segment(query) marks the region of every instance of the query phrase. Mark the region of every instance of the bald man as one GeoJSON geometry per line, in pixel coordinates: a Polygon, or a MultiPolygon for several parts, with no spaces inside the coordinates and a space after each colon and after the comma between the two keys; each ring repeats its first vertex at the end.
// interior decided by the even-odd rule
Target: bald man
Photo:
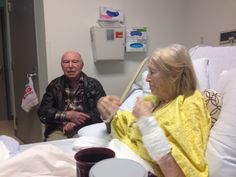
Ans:
{"type": "Polygon", "coordinates": [[[106,95],[104,90],[100,82],[93,78],[89,77],[82,71],[84,63],[79,52],[73,51],[68,51],[63,54],[61,61],[61,66],[64,74],[50,82],[46,89],[46,93],[44,95],[38,110],[38,114],[41,122],[44,123],[46,128],[44,134],[46,141],[64,139],[66,138],[77,137],[77,131],[84,126],[89,125],[94,123],[103,122],[100,118],[100,114],[96,107],[97,102],[99,98],[106,95]]]}

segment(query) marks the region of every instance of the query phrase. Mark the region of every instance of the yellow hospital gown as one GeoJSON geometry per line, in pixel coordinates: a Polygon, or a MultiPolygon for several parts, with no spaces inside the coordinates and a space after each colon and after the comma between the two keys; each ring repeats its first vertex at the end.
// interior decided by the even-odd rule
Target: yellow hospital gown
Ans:
{"type": "MultiPolygon", "coordinates": [[[[172,147],[171,153],[184,173],[188,177],[208,177],[208,165],[205,156],[205,152],[207,144],[210,127],[210,117],[203,96],[199,91],[195,91],[192,95],[181,95],[157,111],[152,113],[153,115],[160,126],[163,130],[172,147]]],[[[153,167],[155,174],[159,177],[163,176],[158,165],[149,155],[142,142],[141,133],[136,123],[136,119],[131,112],[125,111],[118,111],[112,122],[112,130],[114,137],[118,139],[129,146],[132,150],[146,161],[153,167]]],[[[155,100],[155,96],[147,96],[146,100],[152,101],[155,100]]]]}

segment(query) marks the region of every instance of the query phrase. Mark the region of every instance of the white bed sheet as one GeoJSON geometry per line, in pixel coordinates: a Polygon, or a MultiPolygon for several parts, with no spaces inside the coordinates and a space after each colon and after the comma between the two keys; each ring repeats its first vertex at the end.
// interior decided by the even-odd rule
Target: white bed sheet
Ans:
{"type": "MultiPolygon", "coordinates": [[[[73,154],[68,153],[64,153],[61,149],[55,146],[59,144],[53,142],[52,144],[48,143],[37,143],[26,146],[23,146],[22,152],[17,154],[4,162],[0,163],[0,177],[44,177],[76,177],[76,162],[73,154]]],[[[64,149],[65,146],[63,146],[63,150],[67,151],[67,149],[64,149]]],[[[61,139],[60,142],[64,142],[61,139]]],[[[69,147],[69,144],[66,145],[69,147]]]]}
{"type": "Polygon", "coordinates": [[[21,152],[26,150],[34,146],[39,145],[44,145],[49,144],[57,147],[63,151],[63,152],[71,154],[75,154],[77,152],[72,149],[74,141],[77,139],[75,138],[71,138],[69,139],[57,140],[53,141],[41,142],[37,143],[27,144],[20,145],[19,150],[21,152]]]}

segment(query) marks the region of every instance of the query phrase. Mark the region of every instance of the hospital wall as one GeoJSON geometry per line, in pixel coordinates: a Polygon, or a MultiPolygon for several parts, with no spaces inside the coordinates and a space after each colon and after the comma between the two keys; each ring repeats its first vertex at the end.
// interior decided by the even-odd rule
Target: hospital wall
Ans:
{"type": "MultiPolygon", "coordinates": [[[[153,50],[157,47],[165,46],[171,43],[184,43],[184,29],[185,15],[183,12],[185,9],[184,0],[149,0],[147,1],[141,0],[60,0],[44,0],[44,13],[46,40],[47,60],[48,82],[49,82],[54,78],[62,74],[60,66],[61,54],[67,50],[77,50],[81,53],[85,63],[84,72],[93,77],[97,78],[103,85],[107,93],[121,96],[125,88],[129,82],[141,61],[153,50]],[[147,27],[148,33],[148,51],[145,53],[125,53],[125,59],[122,61],[107,61],[94,63],[92,52],[90,37],[90,27],[95,24],[98,18],[99,10],[100,5],[119,9],[125,14],[125,27],[147,27]]],[[[103,52],[109,52],[105,47],[103,52]]]]}
{"type": "Polygon", "coordinates": [[[63,52],[72,49],[81,52],[83,58],[85,63],[84,72],[93,77],[97,78],[103,85],[107,93],[121,96],[124,90],[134,73],[140,62],[156,48],[165,46],[171,43],[178,43],[183,44],[189,47],[200,44],[201,40],[205,45],[219,45],[219,35],[222,31],[235,29],[236,23],[235,17],[236,13],[235,9],[236,5],[236,0],[146,0],[90,0],[44,0],[44,11],[47,58],[47,70],[48,82],[62,73],[60,66],[60,59],[63,52]],[[147,27],[148,33],[148,51],[145,53],[125,53],[125,59],[122,61],[107,61],[94,63],[92,52],[90,37],[90,27],[95,24],[98,18],[99,10],[100,5],[119,9],[124,12],[126,27],[147,27]]]}
{"type": "Polygon", "coordinates": [[[204,45],[209,45],[218,46],[220,38],[220,33],[225,31],[236,30],[236,19],[235,21],[236,13],[236,0],[186,0],[187,5],[186,12],[187,16],[186,31],[186,45],[190,47],[201,43],[201,37],[204,45]]]}

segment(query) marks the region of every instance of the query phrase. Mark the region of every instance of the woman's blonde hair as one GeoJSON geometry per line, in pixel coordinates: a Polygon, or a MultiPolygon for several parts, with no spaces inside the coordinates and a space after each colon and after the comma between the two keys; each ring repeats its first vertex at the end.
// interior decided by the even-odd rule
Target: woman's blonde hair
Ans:
{"type": "Polygon", "coordinates": [[[175,96],[188,92],[193,92],[196,88],[197,84],[196,77],[190,57],[190,56],[187,50],[184,46],[177,44],[173,44],[169,46],[164,48],[160,48],[154,51],[150,58],[150,61],[155,65],[153,66],[159,69],[163,74],[164,79],[166,79],[167,83],[167,87],[169,87],[167,90],[171,91],[175,96]]]}

